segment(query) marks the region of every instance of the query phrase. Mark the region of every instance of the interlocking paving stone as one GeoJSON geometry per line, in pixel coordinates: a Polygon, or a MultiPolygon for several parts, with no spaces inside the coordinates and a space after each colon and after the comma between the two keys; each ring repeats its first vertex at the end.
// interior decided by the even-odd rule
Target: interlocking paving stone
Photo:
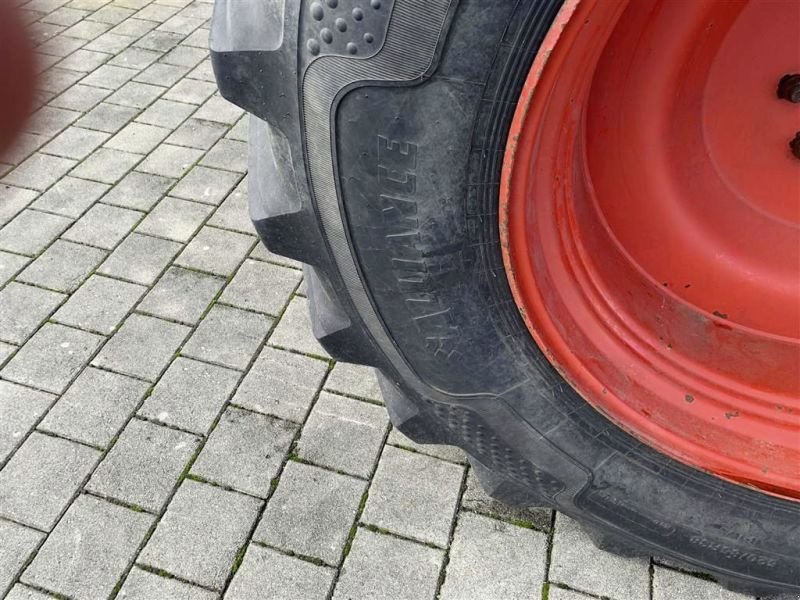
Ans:
{"type": "Polygon", "coordinates": [[[191,329],[186,326],[143,315],[134,314],[129,316],[118,331],[109,341],[93,361],[93,365],[110,369],[117,372],[142,378],[151,381],[155,381],[170,361],[191,329]]]}
{"type": "Polygon", "coordinates": [[[186,580],[215,589],[221,589],[234,562],[235,557],[246,541],[263,502],[254,498],[186,479],[176,493],[148,543],[138,558],[138,563],[162,569],[186,580]]]}
{"type": "Polygon", "coordinates": [[[17,346],[3,342],[0,342],[0,365],[9,357],[10,357],[17,348],[17,346]]]}
{"type": "Polygon", "coordinates": [[[328,390],[371,400],[376,402],[383,403],[374,368],[339,362],[334,367],[325,384],[325,389],[328,390]]]}
{"type": "Polygon", "coordinates": [[[194,333],[181,351],[184,355],[238,369],[245,369],[265,338],[272,320],[266,316],[216,304],[199,325],[194,333]]]}
{"type": "Polygon", "coordinates": [[[119,88],[137,74],[138,70],[115,66],[106,64],[100,67],[82,80],[83,84],[114,90],[119,88]]]}
{"type": "Polygon", "coordinates": [[[486,494],[477,479],[474,470],[470,469],[467,481],[467,485],[462,498],[462,506],[472,511],[510,521],[524,522],[529,523],[541,530],[549,530],[552,522],[552,510],[546,508],[534,507],[525,508],[507,505],[494,500],[486,494]]]}
{"type": "Polygon", "coordinates": [[[82,495],[76,499],[22,576],[22,581],[77,598],[107,598],[134,557],[153,521],[153,516],[138,512],[88,496],[82,495]]]}
{"type": "Polygon", "coordinates": [[[215,212],[209,222],[212,225],[245,233],[250,233],[255,229],[249,215],[247,188],[248,188],[248,182],[246,176],[232,193],[228,196],[215,212]]]}
{"type": "Polygon", "coordinates": [[[159,99],[150,106],[135,119],[140,122],[167,128],[175,128],[181,123],[195,110],[195,106],[169,100],[159,99]]]}
{"type": "Polygon", "coordinates": [[[242,563],[225,595],[225,600],[250,600],[254,598],[268,598],[272,600],[325,600],[335,578],[335,571],[327,567],[314,565],[294,557],[284,555],[274,550],[254,545],[250,545],[242,563]]]}
{"type": "Polygon", "coordinates": [[[139,154],[146,154],[154,149],[165,138],[169,135],[169,130],[164,128],[140,123],[131,122],[106,142],[105,146],[111,148],[139,154]]]}
{"type": "Polygon", "coordinates": [[[59,434],[69,438],[99,447],[107,447],[122,428],[147,390],[149,384],[124,376],[90,367],[83,371],[62,397],[54,405],[40,425],[41,429],[59,434]]]}
{"type": "MultiPolygon", "coordinates": [[[[127,36],[121,36],[110,32],[106,32],[85,45],[84,48],[111,54],[115,54],[120,52],[129,46],[134,40],[127,36]]],[[[116,73],[113,77],[117,77],[116,73]]],[[[126,72],[129,69],[125,68],[126,72]]]]}
{"type": "Polygon", "coordinates": [[[5,600],[52,600],[52,596],[45,594],[34,589],[20,584],[16,584],[5,598],[5,600]]]}
{"type": "Polygon", "coordinates": [[[193,117],[185,122],[179,127],[175,131],[169,138],[167,142],[175,145],[207,150],[213,146],[225,133],[227,128],[223,125],[215,123],[199,120],[193,117]]]}
{"type": "MultiPolygon", "coordinates": [[[[56,399],[53,395],[9,382],[0,381],[0,463],[4,462],[23,441],[25,437],[56,399]]],[[[0,592],[2,592],[2,585],[0,585],[0,592]]]]}
{"type": "Polygon", "coordinates": [[[90,491],[156,512],[160,511],[168,499],[186,465],[197,449],[200,439],[196,436],[133,418],[128,424],[111,450],[96,469],[86,487],[90,491]]]}
{"type": "MultiPolygon", "coordinates": [[[[11,164],[6,167],[6,172],[11,171],[11,165],[17,165],[48,141],[49,136],[26,132],[21,132],[10,147],[2,157],[3,161],[11,164]]],[[[23,188],[11,188],[10,186],[0,185],[0,190],[3,190],[4,204],[4,209],[0,211],[0,217],[6,212],[5,205],[10,202],[13,205],[12,199],[9,197],[9,193],[22,192],[23,188]]],[[[33,191],[25,190],[27,194],[35,195],[33,191]]]]}
{"type": "Polygon", "coordinates": [[[594,546],[588,536],[576,522],[561,514],[557,514],[551,558],[550,581],[565,584],[580,590],[618,600],[630,600],[647,599],[649,595],[649,566],[647,560],[640,558],[628,558],[600,550],[594,546]]]}
{"type": "Polygon", "coordinates": [[[103,260],[107,254],[104,250],[57,239],[50,247],[30,264],[17,278],[17,280],[64,292],[73,292],[103,260]]]}
{"type": "Polygon", "coordinates": [[[282,473],[278,487],[269,501],[267,508],[254,535],[255,540],[305,556],[320,559],[333,566],[338,563],[350,530],[355,520],[359,503],[367,485],[363,481],[290,460],[282,473]]]}
{"type": "Polygon", "coordinates": [[[111,334],[136,303],[148,289],[143,286],[97,275],[92,275],[53,316],[53,320],[79,328],[96,332],[106,335],[111,334]]]}
{"type": "Polygon", "coordinates": [[[0,226],[4,225],[17,215],[37,197],[37,192],[0,183],[0,197],[3,201],[0,204],[0,226]]]}
{"type": "Polygon", "coordinates": [[[205,58],[209,55],[205,49],[180,45],[164,55],[162,60],[164,63],[181,66],[189,67],[193,67],[200,63],[205,58]]]}
{"type": "Polygon", "coordinates": [[[221,302],[241,308],[277,316],[287,302],[291,293],[298,284],[301,278],[300,273],[292,269],[253,260],[245,260],[231,282],[226,288],[220,298],[221,302]]]}
{"type": "Polygon", "coordinates": [[[140,232],[181,242],[187,242],[200,227],[213,209],[209,206],[195,202],[178,199],[167,196],[156,205],[142,222],[136,230],[140,232]]]}
{"type": "Polygon", "coordinates": [[[97,37],[109,29],[110,25],[103,23],[84,20],[72,26],[62,33],[63,35],[82,39],[91,40],[97,37]]]}
{"type": "Polygon", "coordinates": [[[256,240],[252,237],[211,227],[205,226],[185,248],[176,261],[176,264],[228,277],[232,274],[256,240]]]}
{"type": "Polygon", "coordinates": [[[550,585],[548,591],[547,600],[592,600],[593,597],[568,589],[566,589],[550,585]]]}
{"type": "Polygon", "coordinates": [[[151,285],[181,248],[180,244],[170,241],[139,234],[134,232],[122,242],[98,269],[98,273],[119,277],[139,284],[151,285]]]}
{"type": "Polygon", "coordinates": [[[74,224],[62,235],[62,239],[98,247],[109,250],[113,249],[130,231],[142,218],[142,213],[128,209],[101,204],[95,204],[74,224]]]}
{"type": "Polygon", "coordinates": [[[73,442],[33,432],[12,457],[0,473],[0,515],[42,530],[50,530],[99,459],[100,452],[73,442]]]}
{"type": "Polygon", "coordinates": [[[50,155],[37,152],[26,160],[4,177],[4,182],[13,185],[17,185],[42,191],[48,188],[76,164],[75,160],[50,155]]]}
{"type": "Polygon", "coordinates": [[[133,47],[129,47],[118,54],[108,63],[113,65],[131,68],[139,70],[144,69],[160,57],[161,53],[141,48],[133,47]]]}
{"type": "Polygon", "coordinates": [[[687,574],[657,566],[655,565],[653,575],[653,600],[675,600],[680,599],[703,600],[752,600],[752,597],[720,588],[721,587],[713,582],[694,577],[687,574]]]}
{"type": "Polygon", "coordinates": [[[335,588],[333,596],[333,600],[365,600],[379,598],[398,600],[431,600],[435,598],[440,568],[443,560],[443,551],[411,542],[359,528],[354,539],[352,547],[343,564],[340,576],[335,588]]]}
{"type": "MultiPolygon", "coordinates": [[[[157,86],[168,87],[174,84],[182,78],[190,69],[186,67],[157,63],[150,66],[134,78],[134,81],[151,84],[157,86]]],[[[193,106],[192,110],[197,108],[193,106]]]]}
{"type": "Polygon", "coordinates": [[[394,428],[390,433],[387,439],[387,443],[408,449],[437,458],[451,462],[462,464],[466,464],[467,460],[465,453],[459,447],[436,444],[421,444],[416,442],[403,435],[398,429],[394,428]]]}
{"type": "Polygon", "coordinates": [[[313,463],[363,477],[369,477],[381,447],[388,421],[384,409],[359,401],[323,392],[310,414],[297,445],[297,452],[300,457],[313,463]]]}
{"type": "Polygon", "coordinates": [[[327,365],[323,362],[315,359],[265,346],[238,389],[233,399],[234,403],[254,411],[298,422],[302,422],[308,412],[314,397],[327,370],[327,365]]]}
{"type": "Polygon", "coordinates": [[[64,177],[35,201],[30,207],[46,211],[57,213],[66,217],[77,218],[109,189],[109,185],[83,179],[68,177],[64,177]]]}
{"type": "Polygon", "coordinates": [[[134,171],[125,176],[118,184],[113,187],[103,199],[104,203],[140,210],[149,210],[163,197],[174,182],[174,180],[154,175],[147,174],[134,171]]]}
{"type": "Polygon", "coordinates": [[[255,496],[266,497],[270,491],[271,480],[277,475],[280,466],[287,453],[298,428],[297,424],[232,407],[228,407],[191,469],[192,474],[255,496]]]}
{"type": "Polygon", "coordinates": [[[202,151],[197,149],[165,144],[161,144],[138,166],[141,171],[166,177],[179,178],[183,176],[197,161],[202,155],[202,151]]]}
{"type": "Polygon", "coordinates": [[[210,121],[214,121],[228,125],[233,125],[243,115],[243,110],[223,98],[219,95],[215,94],[204,103],[195,115],[196,118],[210,121]]]}
{"type": "MultiPolygon", "coordinates": [[[[46,106],[38,110],[31,116],[30,120],[26,125],[26,130],[30,132],[42,134],[49,137],[52,137],[72,123],[80,116],[80,112],[46,106]]],[[[70,80],[66,87],[68,87],[82,76],[76,73],[63,72],[70,80]]]]}
{"type": "Polygon", "coordinates": [[[200,162],[201,165],[211,167],[242,173],[247,172],[247,144],[239,141],[227,139],[222,139],[213,146],[203,158],[200,162]]]}
{"type": "Polygon", "coordinates": [[[6,379],[56,393],[61,393],[89,360],[101,342],[101,337],[90,333],[56,324],[45,324],[17,353],[6,365],[0,373],[6,379]]]}
{"type": "Polygon", "coordinates": [[[219,597],[216,593],[173,579],[159,576],[139,568],[134,567],[129,574],[119,593],[118,598],[128,600],[189,600],[215,600],[219,597]]]}
{"type": "Polygon", "coordinates": [[[71,175],[109,184],[113,184],[120,180],[124,175],[142,160],[143,156],[109,148],[101,147],[87,158],[72,171],[71,175]]]}
{"type": "Polygon", "coordinates": [[[225,282],[222,278],[177,267],[170,267],[138,307],[140,311],[164,318],[190,324],[195,324],[203,314],[222,288],[225,282]]]}
{"type": "Polygon", "coordinates": [[[171,192],[173,196],[211,204],[219,204],[231,190],[240,176],[235,173],[200,166],[196,166],[179,182],[171,192]]]}
{"type": "Polygon", "coordinates": [[[56,64],[59,68],[88,73],[92,71],[110,59],[112,55],[102,52],[97,52],[83,48],[75,51],[56,64]]]}
{"type": "Polygon", "coordinates": [[[139,411],[140,415],[202,435],[206,434],[219,414],[242,374],[229,369],[185,358],[180,356],[171,364],[139,411]]]}
{"type": "Polygon", "coordinates": [[[20,213],[0,230],[0,249],[31,256],[39,253],[64,231],[71,223],[70,219],[60,216],[27,209],[20,213]]]}
{"type": "MultiPolygon", "coordinates": [[[[120,35],[124,35],[138,38],[146,34],[156,27],[157,23],[136,18],[135,16],[114,27],[109,32],[120,35]]],[[[136,41],[133,45],[137,45],[136,41]]]]}
{"type": "Polygon", "coordinates": [[[43,538],[44,534],[11,522],[0,520],[0,539],[4,543],[0,545],[0,596],[6,593],[12,582],[43,538]]]}
{"type": "MultiPolygon", "coordinates": [[[[163,31],[151,31],[142,37],[134,43],[135,46],[163,52],[167,51],[176,45],[182,40],[184,36],[169,32],[163,31]]],[[[137,13],[137,17],[143,18],[137,13]]]]}
{"type": "Polygon", "coordinates": [[[385,446],[369,491],[369,497],[362,516],[362,521],[405,536],[446,547],[457,505],[464,468],[420,454],[385,446]]]}
{"type": "Polygon", "coordinates": [[[116,105],[103,102],[96,106],[79,120],[76,123],[76,125],[87,128],[113,133],[123,128],[138,112],[135,108],[116,105]]]}
{"type": "Polygon", "coordinates": [[[62,93],[50,102],[51,106],[79,111],[86,112],[92,109],[109,95],[111,91],[100,88],[85,85],[78,83],[73,86],[62,93]]]}
{"type": "Polygon", "coordinates": [[[42,151],[50,154],[73,159],[83,159],[91,153],[108,139],[109,134],[89,129],[71,126],[58,135],[50,142],[43,147],[42,151]]]}
{"type": "Polygon", "coordinates": [[[304,353],[327,358],[329,356],[313,335],[307,299],[300,297],[295,297],[290,302],[269,340],[269,344],[304,353]]]}
{"type": "Polygon", "coordinates": [[[188,79],[183,79],[174,85],[165,93],[164,98],[191,104],[200,105],[218,88],[213,83],[188,79]]]}
{"type": "Polygon", "coordinates": [[[498,521],[484,516],[462,513],[456,527],[440,598],[444,600],[483,600],[487,598],[517,598],[532,597],[544,580],[547,549],[547,540],[545,534],[498,521]]]}
{"type": "Polygon", "coordinates": [[[66,296],[62,294],[30,286],[12,282],[0,291],[0,340],[16,344],[22,344],[55,309],[66,296]]]}

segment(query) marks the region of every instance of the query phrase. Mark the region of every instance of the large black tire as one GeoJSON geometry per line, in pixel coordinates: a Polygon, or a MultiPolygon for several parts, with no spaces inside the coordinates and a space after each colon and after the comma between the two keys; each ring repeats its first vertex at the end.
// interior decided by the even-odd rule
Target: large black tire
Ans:
{"type": "Polygon", "coordinates": [[[614,550],[665,556],[716,577],[727,586],[760,594],[800,590],[800,505],[729,483],[676,462],[636,440],[594,410],[557,374],[531,339],[513,301],[503,269],[498,238],[498,187],[503,148],[517,98],[535,53],[559,8],[560,0],[350,0],[286,1],[282,19],[273,2],[218,1],[211,34],[214,66],[223,95],[255,115],[251,125],[250,215],[269,249],[306,263],[314,332],[334,358],[377,367],[393,424],[418,442],[453,444],[465,449],[490,492],[505,500],[553,507],[581,521],[601,546],[614,550]],[[347,18],[347,32],[337,30],[335,18],[347,18]],[[350,18],[357,5],[363,13],[357,22],[350,18]]]}

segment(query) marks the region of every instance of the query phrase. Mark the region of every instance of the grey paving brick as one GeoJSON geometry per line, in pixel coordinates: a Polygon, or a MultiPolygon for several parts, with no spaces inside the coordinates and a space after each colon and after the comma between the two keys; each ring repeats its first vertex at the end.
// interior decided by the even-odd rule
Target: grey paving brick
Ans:
{"type": "Polygon", "coordinates": [[[60,69],[67,69],[84,73],[89,73],[112,58],[112,55],[104,52],[99,52],[84,48],[75,51],[56,64],[60,69]]]}
{"type": "Polygon", "coordinates": [[[232,274],[255,242],[253,237],[216,228],[205,226],[185,248],[176,261],[178,265],[212,273],[226,277],[232,274]]]}
{"type": "Polygon", "coordinates": [[[221,139],[207,153],[200,162],[201,165],[211,167],[242,173],[247,172],[247,167],[248,147],[246,143],[228,139],[221,139]]]}
{"type": "Polygon", "coordinates": [[[528,598],[536,594],[544,578],[547,547],[546,534],[501,522],[484,516],[462,513],[456,527],[440,598],[444,600],[483,600],[487,598],[528,598]]]}
{"type": "Polygon", "coordinates": [[[327,365],[322,361],[265,346],[235,394],[233,402],[254,411],[297,422],[304,420],[327,369],[327,365]]]}
{"type": "Polygon", "coordinates": [[[70,126],[56,137],[41,150],[44,152],[73,159],[82,159],[89,155],[105,141],[109,137],[106,133],[74,126],[70,126]]]}
{"type": "Polygon", "coordinates": [[[37,192],[30,190],[10,186],[4,184],[0,184],[0,197],[3,201],[0,204],[0,226],[10,221],[16,216],[37,197],[37,192]]]}
{"type": "Polygon", "coordinates": [[[138,227],[137,231],[186,243],[201,226],[213,209],[209,206],[195,202],[169,197],[163,199],[151,211],[138,227]]]}
{"type": "Polygon", "coordinates": [[[129,316],[117,332],[93,361],[93,365],[110,369],[117,372],[139,377],[151,381],[155,381],[171,360],[174,354],[190,330],[185,326],[142,315],[133,314],[129,316]]]}
{"type": "MultiPolygon", "coordinates": [[[[10,171],[12,165],[17,165],[47,142],[50,138],[41,134],[21,132],[8,149],[3,153],[2,158],[3,162],[10,163],[7,170],[10,171]]],[[[2,186],[0,189],[6,189],[4,196],[9,202],[8,193],[9,191],[8,186],[2,186]]],[[[10,188],[10,191],[24,191],[20,188],[10,188]]],[[[3,214],[7,213],[4,209],[3,214]]]]}
{"type": "Polygon", "coordinates": [[[162,144],[147,157],[139,167],[139,170],[150,173],[167,177],[179,178],[189,170],[202,155],[202,151],[194,149],[166,144],[162,144]]]}
{"type": "Polygon", "coordinates": [[[139,234],[134,232],[125,239],[99,268],[98,273],[119,277],[139,284],[150,285],[154,282],[180,249],[180,245],[174,242],[139,234]]]}
{"type": "Polygon", "coordinates": [[[38,198],[30,207],[54,213],[68,217],[77,218],[109,189],[109,185],[68,176],[61,179],[52,187],[38,198]]]}
{"type": "MultiPolygon", "coordinates": [[[[85,73],[62,69],[54,65],[59,61],[58,55],[49,56],[42,54],[37,55],[39,69],[45,69],[38,83],[38,88],[35,92],[34,107],[38,110],[53,108],[44,105],[60,93],[64,91],[85,76],[85,73]]],[[[26,123],[26,130],[41,133],[38,117],[34,116],[31,122],[26,123]]],[[[86,42],[76,40],[78,46],[86,42]]],[[[48,133],[48,137],[53,136],[55,132],[48,133]]],[[[68,52],[60,55],[65,57],[68,52]]]]}
{"type": "Polygon", "coordinates": [[[0,473],[0,515],[42,530],[50,530],[53,526],[99,458],[99,451],[68,441],[33,432],[12,457],[0,473]]]}
{"type": "Polygon", "coordinates": [[[221,589],[240,549],[245,543],[262,503],[257,499],[186,479],[177,492],[151,538],[138,559],[139,563],[162,569],[181,578],[215,589],[221,589]]]}
{"type": "Polygon", "coordinates": [[[233,279],[220,297],[220,301],[237,307],[273,315],[278,315],[289,299],[292,292],[299,283],[301,278],[300,273],[294,270],[279,266],[252,260],[245,260],[233,279]]]}
{"type": "Polygon", "coordinates": [[[69,229],[62,235],[62,239],[111,250],[125,237],[142,218],[142,213],[128,209],[102,204],[95,204],[69,229]]]}
{"type": "Polygon", "coordinates": [[[73,292],[81,283],[100,263],[107,254],[102,250],[61,240],[57,240],[43,253],[30,264],[17,278],[20,281],[34,284],[64,292],[73,292]]]}
{"type": "Polygon", "coordinates": [[[116,443],[94,472],[86,487],[90,491],[156,512],[160,511],[166,503],[181,474],[198,447],[200,439],[193,435],[133,418],[126,426],[116,443]]]}
{"type": "Polygon", "coordinates": [[[649,595],[649,584],[648,561],[640,558],[628,558],[602,551],[594,546],[588,536],[577,523],[562,514],[557,514],[549,575],[552,582],[565,584],[576,589],[618,600],[630,600],[647,599],[649,595]]]}
{"type": "Polygon", "coordinates": [[[104,203],[140,210],[148,211],[163,197],[174,182],[174,180],[154,175],[133,171],[124,177],[117,185],[113,187],[103,199],[104,203]]]}
{"type": "MultiPolygon", "coordinates": [[[[79,118],[82,115],[76,111],[47,106],[39,109],[31,116],[30,120],[26,125],[26,131],[41,134],[51,138],[79,118]]],[[[64,89],[70,86],[81,77],[80,74],[64,72],[69,82],[64,89]]]]}
{"type": "Polygon", "coordinates": [[[244,114],[243,110],[223,98],[217,93],[210,97],[195,114],[195,118],[223,123],[227,125],[233,125],[244,114]]]}
{"type": "Polygon", "coordinates": [[[91,14],[89,19],[102,22],[116,25],[123,21],[135,13],[136,11],[131,9],[109,4],[91,14]]]}
{"type": "Polygon", "coordinates": [[[147,290],[144,286],[117,280],[97,275],[93,275],[84,283],[56,313],[53,318],[56,321],[79,328],[92,331],[106,335],[111,334],[128,313],[147,290]]]}
{"type": "Polygon", "coordinates": [[[265,338],[272,320],[265,316],[225,306],[215,305],[198,327],[183,349],[181,354],[238,369],[245,369],[265,338]]]}
{"type": "Polygon", "coordinates": [[[0,251],[0,286],[4,285],[30,261],[29,257],[22,256],[2,251],[0,251]]]}
{"type": "Polygon", "coordinates": [[[215,79],[210,59],[206,59],[191,71],[187,76],[188,79],[198,80],[206,82],[215,82],[215,79]]]}
{"type": "Polygon", "coordinates": [[[23,343],[56,308],[66,296],[62,294],[12,282],[0,291],[0,340],[19,345],[23,343]]]}
{"type": "Polygon", "coordinates": [[[71,220],[64,217],[27,209],[21,212],[12,220],[0,230],[0,248],[17,253],[29,255],[34,255],[40,252],[71,224],[71,220]]]}
{"type": "Polygon", "coordinates": [[[179,8],[176,6],[168,6],[161,3],[152,4],[140,10],[136,15],[139,18],[154,20],[160,23],[166,20],[173,15],[178,12],[179,8]]]}
{"type": "Polygon", "coordinates": [[[203,435],[207,433],[233,391],[241,374],[229,369],[181,357],[178,357],[169,367],[139,411],[139,415],[203,435]]]}
{"type": "Polygon", "coordinates": [[[159,99],[150,106],[141,114],[135,119],[139,122],[172,129],[179,125],[196,109],[193,106],[182,103],[169,100],[159,99]]]}
{"type": "Polygon", "coordinates": [[[92,154],[72,171],[71,175],[105,183],[112,184],[118,181],[129,171],[141,161],[143,156],[109,148],[101,147],[92,154]]]}
{"type": "Polygon", "coordinates": [[[237,140],[247,142],[249,138],[249,115],[246,115],[238,120],[234,127],[232,127],[226,135],[228,138],[237,140]]]}
{"type": "Polygon", "coordinates": [[[333,600],[366,600],[380,598],[396,600],[431,600],[435,598],[440,568],[443,560],[443,551],[359,528],[354,539],[352,547],[343,564],[340,576],[333,594],[333,600]]]}
{"type": "Polygon", "coordinates": [[[48,323],[42,326],[39,330],[17,353],[6,365],[0,373],[6,379],[56,393],[61,393],[89,360],[103,339],[96,335],[60,325],[48,323]]]}
{"type": "Polygon", "coordinates": [[[217,88],[215,84],[208,82],[191,79],[183,79],[173,86],[165,93],[164,98],[196,105],[200,105],[212,95],[217,88]]]}
{"type": "Polygon", "coordinates": [[[193,117],[184,122],[168,139],[168,143],[177,145],[184,146],[206,150],[210,148],[223,136],[227,129],[226,125],[199,120],[193,117]]]}
{"type": "Polygon", "coordinates": [[[135,16],[113,27],[109,32],[115,34],[128,36],[138,38],[146,34],[156,27],[157,23],[150,21],[135,18],[135,16]]]}
{"type": "Polygon", "coordinates": [[[38,546],[44,536],[42,533],[7,521],[0,521],[0,540],[4,540],[0,547],[0,594],[4,594],[10,588],[11,584],[34,551],[38,546]]]}
{"type": "Polygon", "coordinates": [[[547,600],[591,600],[593,597],[568,589],[562,588],[547,584],[548,586],[548,593],[547,600]]]}
{"type": "MultiPolygon", "coordinates": [[[[239,179],[238,174],[220,170],[196,166],[179,182],[171,192],[173,196],[210,204],[217,205],[224,199],[239,179]]],[[[251,224],[248,232],[253,230],[251,224]]]]}
{"type": "Polygon", "coordinates": [[[184,37],[178,34],[164,31],[150,31],[134,43],[135,46],[163,52],[165,52],[177,45],[184,37]]]}
{"type": "Polygon", "coordinates": [[[108,24],[84,20],[72,26],[62,33],[64,35],[70,37],[74,37],[87,40],[91,40],[95,38],[106,31],[111,27],[108,24]]]}
{"type": "Polygon", "coordinates": [[[33,584],[76,598],[103,598],[108,597],[134,557],[153,521],[153,516],[137,512],[92,497],[83,495],[76,499],[54,531],[50,535],[35,558],[22,577],[23,582],[33,584]]]}
{"type": "Polygon", "coordinates": [[[278,487],[268,503],[267,508],[254,535],[255,540],[304,556],[317,558],[331,565],[337,565],[355,519],[361,498],[366,488],[366,483],[360,480],[289,460],[282,474],[278,487]]]}
{"type": "Polygon", "coordinates": [[[16,351],[18,347],[14,345],[3,342],[0,342],[0,365],[16,351]]]}
{"type": "Polygon", "coordinates": [[[84,48],[111,54],[119,53],[133,43],[134,38],[127,36],[121,36],[110,32],[106,32],[85,45],[84,48]]]}
{"type": "Polygon", "coordinates": [[[414,539],[443,546],[447,546],[450,529],[457,505],[464,468],[416,453],[385,446],[369,491],[369,497],[362,516],[362,521],[414,539]]]}
{"type": "Polygon", "coordinates": [[[144,70],[133,79],[136,81],[162,87],[169,87],[173,85],[183,77],[184,77],[190,68],[160,63],[155,63],[144,70]]]}
{"type": "Polygon", "coordinates": [[[74,160],[36,152],[3,178],[4,183],[26,187],[41,191],[47,189],[76,164],[74,160]]]}
{"type": "Polygon", "coordinates": [[[82,80],[84,84],[107,89],[114,90],[118,89],[137,74],[138,70],[105,64],[94,71],[82,80]]]}
{"type": "Polygon", "coordinates": [[[73,86],[62,93],[50,102],[51,106],[83,112],[87,112],[93,108],[109,95],[110,91],[78,83],[73,86]]]}
{"type": "Polygon", "coordinates": [[[38,591],[22,584],[16,584],[5,598],[5,600],[52,600],[52,596],[38,591]]]}
{"type": "Polygon", "coordinates": [[[191,68],[195,66],[208,56],[208,50],[205,48],[197,48],[183,45],[179,45],[163,56],[162,62],[173,65],[182,66],[191,68]]]}
{"type": "Polygon", "coordinates": [[[266,497],[270,491],[270,485],[287,453],[298,428],[296,424],[229,406],[224,413],[193,466],[191,472],[203,478],[255,496],[266,497]]]}
{"type": "MultiPolygon", "coordinates": [[[[61,35],[56,35],[38,46],[35,50],[39,53],[60,57],[64,57],[75,51],[85,45],[87,41],[76,38],[68,37],[61,35]]],[[[50,74],[46,72],[45,77],[47,78],[50,74]]]]}
{"type": "Polygon", "coordinates": [[[305,600],[326,600],[336,572],[328,567],[314,565],[299,559],[285,555],[268,548],[250,545],[242,563],[225,595],[225,600],[248,600],[259,597],[274,600],[295,600],[301,598],[305,600]]]}
{"type": "Polygon", "coordinates": [[[87,15],[91,12],[62,6],[47,15],[41,19],[41,22],[52,23],[59,25],[70,26],[83,19],[87,15]]]}
{"type": "Polygon", "coordinates": [[[122,106],[102,102],[96,106],[84,116],[76,122],[76,125],[91,129],[113,133],[123,128],[129,121],[135,117],[138,111],[135,108],[122,106]]]}
{"type": "Polygon", "coordinates": [[[466,489],[462,498],[462,506],[469,510],[508,521],[528,523],[541,530],[549,530],[551,526],[553,511],[547,508],[535,507],[517,507],[504,504],[493,499],[486,494],[475,475],[474,469],[470,469],[468,476],[466,489]]]}
{"type": "Polygon", "coordinates": [[[294,297],[290,302],[269,340],[270,345],[276,346],[324,358],[330,357],[313,335],[307,299],[300,297],[294,297]]]}
{"type": "Polygon", "coordinates": [[[249,214],[247,189],[248,185],[246,177],[225,200],[215,212],[214,216],[209,220],[209,224],[246,233],[251,233],[255,230],[249,214]]]}
{"type": "Polygon", "coordinates": [[[381,403],[383,402],[382,396],[375,372],[373,368],[341,362],[337,362],[325,384],[325,389],[381,403]]]}
{"type": "MultiPolygon", "coordinates": [[[[23,441],[25,437],[56,399],[53,395],[5,381],[0,381],[0,463],[4,462],[23,441]]],[[[0,592],[2,592],[2,585],[0,585],[0,592]]]]}
{"type": "Polygon", "coordinates": [[[108,147],[135,153],[146,154],[152,150],[165,138],[169,135],[169,130],[151,125],[133,122],[126,126],[105,144],[108,147]]]}
{"type": "Polygon", "coordinates": [[[142,109],[148,106],[153,102],[164,92],[163,88],[158,86],[136,81],[130,81],[124,85],[107,100],[110,103],[142,109]]]}
{"type": "Polygon", "coordinates": [[[380,450],[388,422],[385,409],[355,400],[322,392],[307,421],[297,445],[297,452],[300,457],[313,463],[363,477],[369,477],[380,450]]]}
{"type": "Polygon", "coordinates": [[[173,579],[162,577],[138,568],[133,568],[126,579],[117,598],[128,600],[152,600],[156,598],[160,600],[216,600],[218,596],[216,593],[173,579]]]}
{"type": "Polygon", "coordinates": [[[387,443],[403,448],[410,449],[416,452],[451,462],[462,464],[466,464],[467,460],[465,454],[459,447],[436,444],[419,444],[408,438],[395,428],[390,433],[387,439],[387,443]]]}
{"type": "Polygon", "coordinates": [[[108,64],[140,70],[144,69],[157,60],[162,54],[158,52],[136,47],[130,47],[117,54],[108,64]]]}
{"type": "Polygon", "coordinates": [[[179,14],[165,21],[158,29],[181,34],[185,36],[191,33],[205,22],[205,19],[199,18],[185,17],[179,14]]]}
{"type": "Polygon", "coordinates": [[[181,42],[182,45],[200,48],[208,48],[209,44],[209,32],[206,28],[201,28],[196,30],[181,42]]]}
{"type": "Polygon", "coordinates": [[[653,574],[653,600],[675,600],[680,599],[703,600],[752,600],[753,597],[723,589],[716,583],[673,570],[655,566],[653,574]]]}
{"type": "Polygon", "coordinates": [[[106,447],[119,432],[133,412],[148,388],[147,383],[124,376],[90,367],[82,372],[76,380],[50,410],[40,425],[41,430],[53,432],[69,438],[99,447],[106,447]]]}

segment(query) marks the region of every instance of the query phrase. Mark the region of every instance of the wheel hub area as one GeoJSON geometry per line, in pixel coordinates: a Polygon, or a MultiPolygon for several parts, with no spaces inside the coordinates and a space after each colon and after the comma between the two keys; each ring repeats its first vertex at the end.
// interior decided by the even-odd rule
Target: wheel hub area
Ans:
{"type": "Polygon", "coordinates": [[[533,337],[564,376],[591,404],[642,440],[679,460],[726,478],[787,497],[800,498],[800,163],[788,144],[800,126],[800,105],[778,95],[778,85],[784,75],[800,72],[800,12],[794,2],[705,0],[695,2],[574,0],[566,3],[532,68],[517,109],[507,147],[501,190],[501,234],[506,268],[515,297],[533,337]]]}

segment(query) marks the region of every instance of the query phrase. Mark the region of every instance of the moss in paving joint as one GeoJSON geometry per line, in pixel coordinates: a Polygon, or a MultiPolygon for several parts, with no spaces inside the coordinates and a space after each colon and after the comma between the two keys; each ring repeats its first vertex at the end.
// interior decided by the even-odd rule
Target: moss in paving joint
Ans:
{"type": "Polygon", "coordinates": [[[542,586],[541,595],[541,600],[547,600],[549,599],[549,595],[550,585],[548,582],[544,582],[542,586]]]}

